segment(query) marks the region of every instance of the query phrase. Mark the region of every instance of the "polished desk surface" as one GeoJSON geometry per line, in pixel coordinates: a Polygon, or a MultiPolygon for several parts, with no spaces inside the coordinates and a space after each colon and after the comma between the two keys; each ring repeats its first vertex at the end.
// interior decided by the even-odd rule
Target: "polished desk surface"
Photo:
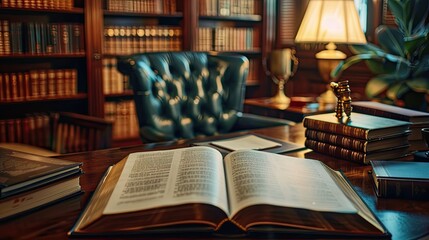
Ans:
{"type": "MultiPolygon", "coordinates": [[[[0,222],[0,239],[68,239],[67,233],[72,227],[107,168],[133,152],[165,149],[189,146],[194,141],[207,141],[207,138],[193,140],[141,145],[122,148],[118,148],[66,155],[61,158],[84,163],[83,167],[84,173],[81,177],[81,183],[84,193],[78,196],[5,222],[0,222]]],[[[287,154],[293,156],[311,158],[321,160],[333,169],[341,169],[348,178],[359,194],[375,213],[392,235],[392,239],[429,239],[429,201],[390,199],[377,198],[373,190],[372,181],[368,172],[371,167],[322,155],[309,150],[303,150],[287,154]]],[[[273,137],[278,139],[300,143],[304,143],[304,129],[300,123],[295,126],[289,127],[285,126],[254,130],[251,132],[273,137]]],[[[238,134],[228,134],[227,138],[238,134]]]]}

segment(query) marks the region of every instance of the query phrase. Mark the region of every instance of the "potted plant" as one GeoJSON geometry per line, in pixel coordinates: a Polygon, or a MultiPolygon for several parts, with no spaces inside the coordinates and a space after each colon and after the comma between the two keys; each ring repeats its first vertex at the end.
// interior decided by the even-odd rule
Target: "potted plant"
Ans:
{"type": "Polygon", "coordinates": [[[350,57],[343,61],[331,72],[331,76],[335,79],[339,78],[342,72],[351,66],[361,61],[365,61],[368,67],[375,75],[366,85],[365,94],[371,99],[377,99],[381,101],[413,109],[422,110],[426,110],[427,102],[425,98],[427,93],[429,93],[429,26],[428,19],[429,0],[388,0],[388,6],[395,18],[397,24],[397,28],[384,25],[380,25],[376,30],[376,36],[378,40],[379,46],[369,43],[365,45],[351,45],[350,48],[355,55],[350,57]]]}

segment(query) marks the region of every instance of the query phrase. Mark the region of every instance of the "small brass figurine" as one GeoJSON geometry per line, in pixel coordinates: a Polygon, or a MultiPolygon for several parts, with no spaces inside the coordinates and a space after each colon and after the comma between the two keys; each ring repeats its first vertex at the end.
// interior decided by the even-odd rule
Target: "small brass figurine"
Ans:
{"type": "Polygon", "coordinates": [[[335,82],[331,82],[330,85],[337,98],[337,104],[335,109],[337,118],[340,119],[343,117],[344,112],[349,119],[352,111],[351,101],[352,102],[350,94],[351,92],[349,85],[349,81],[345,80],[337,83],[335,82]]]}

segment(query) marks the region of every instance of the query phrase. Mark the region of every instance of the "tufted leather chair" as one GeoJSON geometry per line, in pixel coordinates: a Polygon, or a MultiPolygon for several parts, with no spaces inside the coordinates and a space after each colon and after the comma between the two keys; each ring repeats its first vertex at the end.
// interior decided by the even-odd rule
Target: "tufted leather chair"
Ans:
{"type": "Polygon", "coordinates": [[[193,138],[200,135],[206,136],[247,129],[271,126],[293,124],[289,121],[242,113],[245,90],[245,83],[248,73],[249,64],[246,57],[238,55],[216,55],[200,52],[169,52],[155,53],[141,53],[123,57],[118,57],[118,68],[120,72],[130,77],[130,81],[134,94],[134,98],[140,129],[140,136],[144,142],[155,142],[186,138],[193,138]]]}

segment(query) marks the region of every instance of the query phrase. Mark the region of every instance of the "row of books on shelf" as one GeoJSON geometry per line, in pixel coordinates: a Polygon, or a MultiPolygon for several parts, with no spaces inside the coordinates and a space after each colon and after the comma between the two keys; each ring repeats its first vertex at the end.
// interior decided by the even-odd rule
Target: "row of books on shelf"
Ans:
{"type": "Polygon", "coordinates": [[[50,0],[2,0],[0,6],[3,8],[14,8],[35,9],[47,9],[64,10],[68,10],[73,9],[74,5],[74,0],[54,0],[56,1],[50,0]]]}
{"type": "Polygon", "coordinates": [[[246,84],[251,85],[255,83],[259,83],[260,75],[260,64],[259,64],[257,59],[250,58],[249,61],[249,71],[248,76],[246,82],[246,84]]]}
{"type": "Polygon", "coordinates": [[[256,15],[259,10],[257,8],[258,4],[254,4],[260,0],[203,0],[199,2],[199,14],[202,16],[224,16],[245,15],[256,15]]]}
{"type": "Polygon", "coordinates": [[[49,151],[49,157],[53,154],[56,155],[61,153],[78,152],[93,150],[101,136],[98,134],[96,129],[71,122],[72,121],[62,121],[59,112],[43,113],[34,113],[21,117],[6,119],[0,119],[0,147],[9,144],[26,145],[38,147],[38,149],[32,149],[36,151],[46,152],[42,150],[45,150],[49,151]]]}
{"type": "Polygon", "coordinates": [[[139,138],[139,130],[137,117],[135,109],[134,101],[130,100],[123,100],[125,101],[112,102],[106,102],[104,106],[105,112],[105,119],[113,121],[112,138],[118,140],[122,139],[139,138]]]}
{"type": "Polygon", "coordinates": [[[130,54],[140,52],[172,51],[177,51],[182,49],[182,31],[180,27],[164,26],[106,26],[104,29],[104,53],[109,54],[130,54]]]}
{"type": "Polygon", "coordinates": [[[53,97],[72,96],[78,94],[78,87],[77,83],[78,74],[77,69],[48,69],[46,70],[32,70],[27,72],[9,73],[0,73],[0,101],[8,102],[9,101],[19,101],[43,99],[53,97]]]}
{"type": "Polygon", "coordinates": [[[0,54],[34,54],[81,54],[85,52],[85,42],[83,24],[79,23],[56,23],[34,22],[21,22],[11,21],[4,19],[0,19],[0,54]]]}
{"type": "Polygon", "coordinates": [[[9,150],[0,147],[0,221],[21,215],[31,211],[37,210],[74,196],[82,192],[80,184],[80,177],[82,173],[81,163],[61,160],[56,158],[48,158],[27,153],[9,150]]]}
{"type": "Polygon", "coordinates": [[[106,5],[106,9],[110,11],[130,12],[139,13],[167,14],[177,13],[177,5],[176,0],[130,0],[126,1],[120,0],[107,0],[106,5]]]}
{"type": "Polygon", "coordinates": [[[52,143],[51,134],[52,130],[50,118],[50,114],[46,113],[35,113],[21,118],[5,119],[0,119],[0,142],[7,143],[21,143],[39,147],[44,148],[50,148],[52,143]]]}
{"type": "Polygon", "coordinates": [[[126,75],[124,75],[118,71],[117,66],[117,59],[115,58],[104,58],[102,62],[103,62],[103,90],[104,94],[118,94],[123,93],[130,89],[129,81],[129,77],[126,75]]]}
{"type": "Polygon", "coordinates": [[[197,50],[200,51],[254,51],[259,44],[256,42],[254,42],[254,36],[258,35],[257,29],[250,28],[234,27],[220,27],[216,28],[206,27],[200,27],[198,30],[198,35],[197,50]]]}

